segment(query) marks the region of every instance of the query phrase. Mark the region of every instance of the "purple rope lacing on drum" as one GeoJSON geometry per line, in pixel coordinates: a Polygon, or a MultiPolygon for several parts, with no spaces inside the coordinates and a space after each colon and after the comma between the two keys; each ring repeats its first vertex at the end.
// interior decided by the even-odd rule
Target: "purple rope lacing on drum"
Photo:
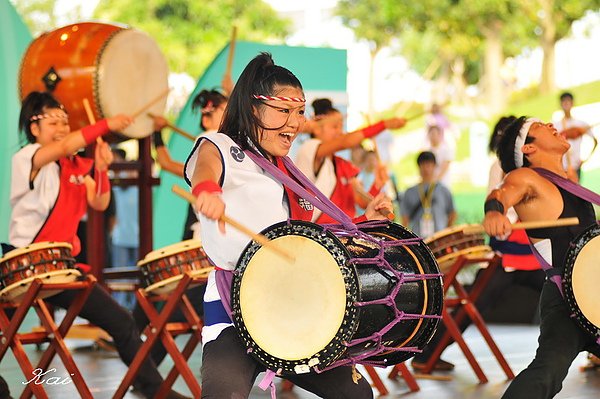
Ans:
{"type": "MultiPolygon", "coordinates": [[[[379,246],[379,252],[377,256],[369,259],[357,258],[351,258],[350,262],[354,264],[375,263],[388,270],[396,277],[398,282],[390,294],[384,298],[372,301],[354,303],[358,307],[382,303],[391,307],[394,312],[394,319],[380,331],[364,338],[344,343],[348,348],[369,341],[375,341],[375,347],[363,353],[340,360],[321,370],[315,366],[314,370],[319,373],[344,365],[355,364],[361,364],[377,366],[386,366],[385,362],[368,361],[364,359],[389,351],[398,351],[421,352],[417,347],[388,347],[382,344],[382,337],[400,321],[430,318],[441,318],[441,316],[435,315],[407,314],[398,310],[395,305],[395,298],[404,282],[412,282],[421,280],[439,278],[442,274],[408,274],[395,270],[384,258],[385,249],[392,246],[415,245],[422,243],[419,237],[390,241],[380,240],[360,230],[346,214],[316,187],[293,163],[287,156],[281,158],[286,168],[293,177],[286,175],[273,164],[263,157],[250,151],[244,152],[259,166],[298,195],[306,199],[327,215],[340,222],[340,225],[323,225],[324,231],[328,230],[340,237],[351,236],[371,242],[379,246]]],[[[386,225],[388,221],[373,221],[360,224],[362,228],[366,228],[386,225]]]]}
{"type": "MultiPolygon", "coordinates": [[[[341,366],[360,364],[384,367],[388,365],[383,361],[368,361],[367,358],[391,351],[422,352],[416,347],[393,347],[385,346],[382,341],[384,335],[390,331],[395,325],[404,320],[428,319],[433,318],[438,319],[442,316],[434,315],[410,314],[398,310],[395,304],[395,299],[399,292],[402,284],[412,282],[439,278],[443,274],[419,274],[405,273],[397,270],[391,266],[384,256],[386,248],[398,246],[417,245],[422,244],[422,240],[418,237],[388,241],[374,237],[357,228],[351,231],[346,230],[342,225],[323,225],[324,231],[330,231],[339,237],[349,237],[367,241],[379,247],[378,253],[375,257],[367,258],[352,258],[348,261],[353,265],[366,264],[374,264],[392,273],[397,279],[396,285],[386,297],[374,300],[354,303],[357,307],[382,304],[391,308],[395,317],[379,331],[367,337],[352,340],[343,344],[348,348],[371,341],[376,345],[372,349],[354,356],[349,356],[341,360],[336,361],[324,369],[320,369],[315,365],[314,370],[319,373],[341,366]]],[[[370,228],[387,225],[387,221],[371,221],[360,224],[360,228],[370,228]]]]}

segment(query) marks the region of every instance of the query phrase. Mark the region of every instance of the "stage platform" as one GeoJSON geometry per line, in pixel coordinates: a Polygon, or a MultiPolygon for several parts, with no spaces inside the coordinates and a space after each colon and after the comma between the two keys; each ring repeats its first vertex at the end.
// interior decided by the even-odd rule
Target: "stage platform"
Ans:
{"type": "MultiPolygon", "coordinates": [[[[489,379],[489,383],[479,384],[477,378],[457,346],[453,345],[447,349],[442,358],[456,364],[455,372],[433,374],[453,377],[451,381],[418,379],[421,390],[411,394],[402,379],[395,381],[387,379],[390,369],[376,369],[390,392],[385,398],[435,399],[495,399],[500,397],[507,385],[505,375],[476,329],[470,327],[465,334],[466,340],[489,379]]],[[[95,398],[102,399],[109,399],[117,388],[126,371],[126,366],[121,362],[116,353],[94,348],[89,341],[77,340],[68,340],[67,344],[73,353],[74,358],[95,398]]],[[[490,331],[514,372],[517,373],[527,366],[534,354],[537,344],[538,327],[530,325],[490,325],[490,331]]],[[[587,363],[585,356],[582,352],[573,364],[564,383],[564,388],[557,398],[593,399],[600,397],[600,369],[584,372],[579,371],[579,367],[587,363]]],[[[23,388],[22,382],[25,380],[10,350],[0,365],[0,373],[9,383],[13,397],[18,398],[23,388]]],[[[73,384],[45,386],[51,398],[75,398],[79,396],[73,384]]],[[[278,391],[278,399],[309,399],[315,396],[295,387],[291,393],[278,391]]],[[[190,368],[200,379],[201,350],[198,348],[190,360],[190,368]]],[[[60,377],[68,376],[60,361],[55,359],[52,365],[57,369],[53,376],[60,377]]],[[[256,385],[250,398],[270,398],[270,393],[261,391],[256,385]]],[[[27,345],[27,353],[33,361],[42,354],[32,345],[27,345]]],[[[189,393],[181,377],[175,384],[175,389],[182,393],[189,393]]],[[[171,362],[168,357],[160,368],[163,375],[171,368],[171,362]]],[[[26,323],[29,326],[35,325],[35,316],[30,314],[26,323]]],[[[142,397],[131,391],[125,397],[132,399],[142,397]]],[[[187,337],[181,337],[178,341],[182,341],[187,337]]]]}

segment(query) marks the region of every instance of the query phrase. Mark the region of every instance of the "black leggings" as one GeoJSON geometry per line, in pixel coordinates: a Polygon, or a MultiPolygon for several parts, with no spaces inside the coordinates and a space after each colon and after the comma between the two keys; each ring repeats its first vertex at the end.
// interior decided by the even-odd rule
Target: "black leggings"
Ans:
{"type": "MultiPolygon", "coordinates": [[[[248,354],[233,326],[223,330],[217,339],[204,345],[201,370],[202,382],[202,398],[221,399],[225,398],[238,399],[248,398],[255,380],[260,372],[265,371],[265,367],[260,364],[248,354]]],[[[320,374],[312,373],[289,376],[285,376],[289,381],[323,398],[334,399],[373,399],[373,391],[368,381],[363,376],[356,385],[352,379],[352,368],[347,366],[337,368],[320,374]]]]}
{"type": "Polygon", "coordinates": [[[551,282],[545,282],[540,301],[541,313],[540,334],[538,340],[538,346],[535,357],[529,366],[517,375],[504,394],[503,399],[544,399],[554,397],[562,388],[562,383],[573,361],[581,351],[586,350],[598,351],[598,345],[594,343],[594,338],[578,327],[570,316],[571,313],[555,284],[551,282]]]}

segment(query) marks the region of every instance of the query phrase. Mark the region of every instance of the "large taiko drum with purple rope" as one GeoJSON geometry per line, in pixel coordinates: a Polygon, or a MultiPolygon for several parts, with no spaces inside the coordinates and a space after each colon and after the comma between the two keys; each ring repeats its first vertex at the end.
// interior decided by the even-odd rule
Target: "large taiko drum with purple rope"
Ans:
{"type": "Polygon", "coordinates": [[[290,221],[273,225],[262,232],[278,246],[292,254],[295,260],[291,261],[254,242],[248,245],[240,257],[232,285],[232,305],[233,321],[249,353],[268,368],[280,374],[298,374],[313,371],[319,372],[342,365],[367,362],[371,364],[392,365],[405,361],[426,345],[435,331],[443,305],[442,283],[436,261],[429,248],[415,235],[400,225],[385,221],[361,223],[355,231],[298,221],[290,221]]]}
{"type": "Polygon", "coordinates": [[[600,343],[600,269],[598,259],[600,252],[600,225],[596,223],[584,230],[571,244],[566,254],[565,271],[563,281],[563,293],[575,321],[586,331],[595,337],[600,343]]]}

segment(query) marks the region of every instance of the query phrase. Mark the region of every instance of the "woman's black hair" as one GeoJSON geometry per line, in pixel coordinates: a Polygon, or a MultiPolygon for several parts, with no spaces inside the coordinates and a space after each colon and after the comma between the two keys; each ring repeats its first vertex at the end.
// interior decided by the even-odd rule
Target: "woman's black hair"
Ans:
{"type": "Polygon", "coordinates": [[[515,116],[511,115],[509,116],[504,116],[500,118],[494,127],[491,135],[488,147],[490,153],[494,153],[496,152],[502,135],[506,127],[518,118],[515,116]]]}
{"type": "MultiPolygon", "coordinates": [[[[527,120],[527,116],[520,116],[522,117],[516,118],[505,127],[499,141],[497,149],[497,156],[500,161],[502,169],[506,174],[517,168],[515,161],[515,142],[521,128],[527,120]]],[[[523,167],[527,167],[531,165],[526,155],[523,155],[523,167]]],[[[525,142],[527,144],[531,143],[535,140],[533,137],[527,136],[525,142]]]]}
{"type": "Polygon", "coordinates": [[[24,133],[26,140],[30,143],[36,143],[36,137],[32,134],[30,126],[33,122],[39,124],[39,120],[31,121],[31,117],[45,113],[45,109],[56,108],[64,110],[63,105],[59,102],[48,92],[42,92],[34,91],[30,93],[23,99],[19,119],[19,131],[24,133]]]}
{"type": "Polygon", "coordinates": [[[259,144],[259,129],[269,130],[273,129],[264,125],[254,111],[263,105],[262,100],[253,98],[253,95],[277,96],[276,90],[283,87],[292,87],[303,90],[301,83],[295,75],[287,69],[274,64],[271,54],[262,52],[248,63],[238,79],[227,104],[219,131],[226,134],[244,150],[250,149],[254,144],[260,151],[264,151],[259,144]]]}
{"type": "Polygon", "coordinates": [[[320,116],[328,115],[335,112],[340,112],[335,108],[334,108],[331,100],[327,98],[321,98],[313,100],[312,105],[313,109],[316,120],[320,116]]]}
{"type": "MultiPolygon", "coordinates": [[[[202,116],[208,115],[214,111],[218,107],[223,103],[227,102],[228,100],[227,96],[215,89],[210,90],[203,90],[197,94],[192,103],[192,110],[200,109],[202,116]]],[[[200,125],[202,129],[206,130],[201,117],[200,121],[200,125]]]]}

